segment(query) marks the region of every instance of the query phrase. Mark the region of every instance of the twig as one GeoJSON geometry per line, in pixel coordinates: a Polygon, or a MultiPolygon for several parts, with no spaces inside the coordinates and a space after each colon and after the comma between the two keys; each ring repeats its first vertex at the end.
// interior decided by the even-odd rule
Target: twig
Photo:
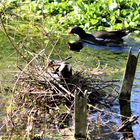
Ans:
{"type": "Polygon", "coordinates": [[[129,126],[134,124],[138,118],[138,116],[131,116],[130,118],[123,122],[121,126],[117,129],[117,133],[118,132],[124,131],[123,130],[128,128],[129,126]]]}
{"type": "Polygon", "coordinates": [[[3,28],[4,30],[4,32],[7,37],[9,41],[12,45],[15,50],[16,50],[17,54],[20,54],[24,59],[24,61],[25,59],[27,63],[29,61],[25,58],[27,57],[23,57],[25,56],[20,52],[12,41],[9,35],[8,34],[4,24],[1,16],[0,15],[0,20],[3,28]]]}

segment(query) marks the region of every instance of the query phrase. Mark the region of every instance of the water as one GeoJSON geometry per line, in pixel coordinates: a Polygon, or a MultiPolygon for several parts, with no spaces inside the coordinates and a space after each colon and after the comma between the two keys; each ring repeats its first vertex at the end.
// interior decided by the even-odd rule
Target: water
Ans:
{"type": "MultiPolygon", "coordinates": [[[[117,140],[121,138],[123,136],[122,133],[119,133],[115,132],[111,133],[111,131],[116,130],[116,127],[121,125],[120,107],[119,102],[117,99],[111,109],[112,110],[105,110],[104,112],[100,113],[100,112],[96,114],[92,114],[91,118],[91,126],[90,126],[93,130],[91,133],[93,134],[92,137],[92,139],[94,140],[98,139],[99,140],[117,140]],[[95,123],[95,119],[96,121],[98,117],[99,119],[101,115],[102,126],[103,125],[102,127],[98,127],[94,125],[95,123]],[[97,128],[96,131],[95,131],[94,131],[95,126],[97,128]],[[94,136],[95,136],[96,134],[96,138],[94,136]],[[99,128],[99,131],[97,131],[98,130],[99,128]]],[[[132,90],[131,103],[131,111],[133,116],[140,116],[140,68],[138,67],[135,78],[134,85],[132,90]]],[[[110,47],[102,46],[90,45],[86,44],[86,47],[90,47],[99,50],[105,50],[109,51],[113,53],[117,53],[117,54],[125,52],[129,50],[131,46],[133,49],[133,53],[136,54],[137,54],[140,48],[140,42],[136,43],[133,39],[128,39],[124,46],[120,47],[114,46],[110,47]]],[[[136,140],[140,140],[140,124],[136,124],[132,126],[133,132],[133,134],[136,140]]],[[[140,118],[138,118],[138,122],[140,122],[140,118]]],[[[99,120],[100,122],[100,119],[99,120]]]]}
{"type": "Polygon", "coordinates": [[[133,34],[132,38],[131,35],[126,37],[125,36],[124,43],[120,44],[110,44],[106,46],[102,45],[97,45],[92,42],[88,42],[83,40],[84,44],[83,42],[83,46],[88,47],[99,50],[105,50],[109,51],[113,53],[122,53],[127,51],[131,49],[129,48],[132,48],[133,53],[136,54],[139,52],[140,48],[140,40],[137,40],[133,39],[137,37],[136,36],[137,35],[133,34]]]}
{"type": "MultiPolygon", "coordinates": [[[[138,121],[140,123],[140,72],[139,70],[136,74],[134,82],[134,84],[131,97],[131,105],[132,115],[137,116],[139,116],[138,121]]],[[[137,123],[138,124],[136,124],[132,127],[134,136],[136,139],[136,140],[140,140],[140,124],[137,123]]]]}
{"type": "MultiPolygon", "coordinates": [[[[123,137],[123,135],[127,135],[120,132],[117,132],[115,131],[117,126],[121,126],[121,122],[120,105],[118,100],[116,100],[115,103],[111,109],[112,110],[105,110],[104,112],[100,113],[92,114],[92,117],[88,118],[95,122],[92,123],[94,123],[98,120],[100,125],[95,129],[99,129],[98,132],[95,130],[92,131],[92,139],[95,140],[117,140],[123,137]],[[108,120],[108,124],[104,124],[107,122],[108,120]],[[106,117],[106,115],[108,116],[110,117],[106,117]],[[113,128],[114,126],[115,128],[115,129],[113,128]]],[[[132,90],[131,99],[130,104],[128,104],[128,109],[130,105],[130,109],[129,111],[132,117],[133,116],[137,116],[139,117],[136,124],[132,125],[132,137],[136,139],[136,140],[140,140],[140,69],[138,66],[136,71],[135,78],[132,90]]],[[[115,53],[122,53],[127,51],[131,49],[129,48],[132,48],[132,52],[134,55],[138,55],[140,48],[140,42],[136,42],[132,39],[128,39],[125,45],[121,47],[113,46],[112,47],[100,46],[85,44],[85,46],[93,48],[99,50],[106,50],[115,53]]]]}
{"type": "MultiPolygon", "coordinates": [[[[115,131],[120,127],[122,122],[121,120],[121,116],[122,114],[120,112],[120,105],[118,100],[116,100],[111,108],[107,110],[107,109],[102,112],[98,112],[91,115],[88,119],[89,119],[91,124],[93,124],[89,127],[92,131],[91,132],[91,136],[93,140],[118,140],[123,137],[123,133],[115,131]],[[98,124],[99,122],[99,126],[96,126],[98,124]],[[96,121],[96,125],[95,124],[96,121]]],[[[135,79],[133,88],[132,90],[131,101],[130,103],[132,116],[137,116],[139,117],[136,124],[132,125],[132,132],[133,136],[136,140],[140,140],[140,99],[140,90],[139,92],[140,86],[140,73],[137,73],[136,76],[139,76],[135,79]]],[[[131,131],[127,131],[129,135],[130,132],[131,131]]]]}
{"type": "Polygon", "coordinates": [[[105,46],[101,45],[99,46],[92,44],[84,43],[84,46],[88,47],[99,50],[105,50],[115,53],[122,53],[129,50],[129,47],[127,45],[123,46],[119,46],[114,44],[115,45],[109,46],[105,46]]]}

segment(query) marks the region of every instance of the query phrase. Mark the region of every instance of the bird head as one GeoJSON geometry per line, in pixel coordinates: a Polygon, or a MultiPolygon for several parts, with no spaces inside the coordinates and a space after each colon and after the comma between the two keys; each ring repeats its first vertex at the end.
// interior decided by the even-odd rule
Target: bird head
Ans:
{"type": "Polygon", "coordinates": [[[82,29],[82,28],[78,26],[74,26],[69,33],[70,34],[78,34],[79,35],[87,33],[82,29]]]}
{"type": "Polygon", "coordinates": [[[79,41],[72,43],[68,42],[69,49],[73,51],[79,52],[83,47],[83,43],[80,41],[79,41]]]}

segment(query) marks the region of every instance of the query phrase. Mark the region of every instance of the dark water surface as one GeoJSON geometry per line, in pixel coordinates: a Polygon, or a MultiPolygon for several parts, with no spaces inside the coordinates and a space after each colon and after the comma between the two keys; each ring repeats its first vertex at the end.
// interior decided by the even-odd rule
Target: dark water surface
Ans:
{"type": "MultiPolygon", "coordinates": [[[[102,125],[95,130],[93,128],[92,137],[93,135],[92,139],[95,140],[118,140],[122,138],[123,138],[124,133],[118,132],[115,131],[117,126],[121,126],[121,118],[120,109],[120,105],[118,100],[116,100],[111,110],[105,110],[104,113],[100,113],[94,114],[89,118],[95,123],[99,117],[101,120],[98,122],[102,122],[102,125]],[[106,115],[108,116],[110,117],[106,117],[106,115]],[[108,120],[108,125],[107,123],[108,120]],[[105,122],[105,125],[103,125],[104,124],[105,122]],[[98,132],[97,130],[98,128],[98,132]]],[[[129,135],[132,134],[133,138],[137,139],[135,140],[140,140],[140,67],[139,67],[140,65],[138,61],[137,69],[133,86],[132,91],[130,104],[127,105],[130,106],[130,110],[131,116],[137,116],[139,117],[137,121],[137,123],[132,126],[132,132],[127,131],[129,135]]],[[[125,45],[121,47],[113,46],[112,47],[100,46],[101,47],[89,44],[91,45],[86,44],[85,46],[93,48],[99,50],[97,49],[103,50],[107,50],[113,53],[123,53],[127,51],[128,52],[132,47],[132,51],[134,55],[137,55],[139,53],[140,47],[140,41],[136,42],[132,39],[128,39],[125,45]]],[[[94,127],[96,126],[91,126],[94,127]]]]}
{"type": "Polygon", "coordinates": [[[135,77],[134,84],[131,96],[131,107],[132,115],[137,116],[139,116],[138,121],[139,122],[132,127],[134,136],[136,139],[136,140],[140,140],[140,69],[139,67],[135,77]]]}
{"type": "MultiPolygon", "coordinates": [[[[104,113],[96,113],[89,117],[91,118],[88,118],[92,120],[92,123],[96,123],[94,122],[97,121],[97,117],[98,119],[100,115],[101,117],[102,126],[104,123],[104,126],[99,127],[101,128],[96,128],[97,129],[93,130],[92,135],[93,136],[92,139],[95,140],[118,140],[123,137],[123,133],[119,132],[115,132],[116,129],[117,131],[117,127],[121,126],[121,118],[120,109],[120,105],[118,100],[117,99],[114,103],[114,104],[110,110],[106,110],[102,112],[104,113]],[[96,130],[99,129],[99,131],[96,130]],[[113,131],[114,129],[114,133],[113,131]]],[[[131,99],[130,103],[132,116],[137,116],[139,117],[137,121],[137,123],[132,126],[132,131],[133,136],[136,140],[140,140],[140,72],[137,72],[135,77],[133,89],[132,90],[131,99]]],[[[94,126],[93,124],[92,128],[95,128],[95,124],[94,126]]],[[[129,131],[128,133],[130,133],[129,131]]]]}

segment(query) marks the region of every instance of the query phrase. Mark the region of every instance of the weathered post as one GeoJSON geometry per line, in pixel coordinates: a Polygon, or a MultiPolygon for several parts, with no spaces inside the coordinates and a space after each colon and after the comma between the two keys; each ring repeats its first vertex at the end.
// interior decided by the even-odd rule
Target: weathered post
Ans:
{"type": "MultiPolygon", "coordinates": [[[[132,53],[131,49],[128,56],[127,64],[126,65],[126,69],[125,71],[123,80],[122,85],[120,92],[119,102],[120,106],[120,113],[122,117],[121,116],[122,124],[125,120],[126,121],[126,117],[130,117],[131,117],[131,107],[130,103],[131,93],[132,88],[135,74],[136,70],[137,63],[139,54],[139,52],[137,56],[136,56],[133,54],[132,53]],[[123,116],[127,116],[125,117],[123,116]]],[[[134,140],[135,139],[133,135],[133,133],[132,126],[130,125],[124,128],[126,129],[122,130],[122,131],[126,133],[123,133],[123,136],[125,140],[130,139],[134,140]]],[[[120,129],[119,127],[119,132],[122,128],[120,129]]],[[[123,124],[122,125],[123,127],[123,124]]]]}
{"type": "Polygon", "coordinates": [[[131,48],[128,56],[127,64],[126,65],[126,69],[125,71],[123,80],[122,85],[120,92],[120,97],[118,98],[126,100],[130,100],[131,92],[133,84],[135,73],[138,59],[139,53],[138,54],[136,57],[134,54],[132,54],[131,48]]]}
{"type": "Polygon", "coordinates": [[[74,134],[76,139],[79,140],[86,140],[87,138],[87,94],[86,90],[83,94],[80,90],[79,92],[75,94],[75,109],[74,107],[75,111],[75,134],[74,134]]]}

